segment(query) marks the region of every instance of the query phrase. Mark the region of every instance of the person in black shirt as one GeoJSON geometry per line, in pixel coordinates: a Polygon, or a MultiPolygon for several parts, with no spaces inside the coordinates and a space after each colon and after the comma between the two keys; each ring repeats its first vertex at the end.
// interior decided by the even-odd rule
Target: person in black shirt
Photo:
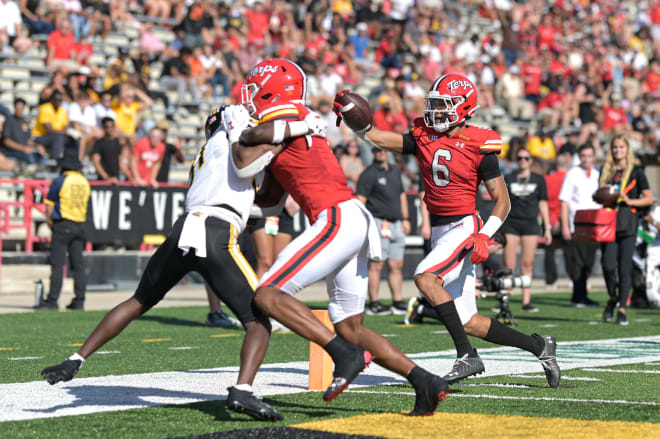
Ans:
{"type": "MultiPolygon", "coordinates": [[[[523,148],[517,151],[515,156],[518,164],[518,169],[504,178],[511,202],[511,210],[502,227],[506,238],[506,245],[504,251],[504,264],[506,268],[514,269],[516,264],[516,256],[519,245],[521,247],[520,270],[522,275],[532,278],[534,257],[538,243],[539,231],[538,216],[540,211],[545,226],[544,237],[547,246],[552,242],[551,230],[547,200],[547,190],[544,177],[531,171],[532,159],[531,154],[523,148]]],[[[531,288],[522,288],[522,311],[536,312],[539,310],[531,304],[531,288]]]]}
{"type": "Polygon", "coordinates": [[[407,306],[402,299],[402,273],[405,243],[405,237],[410,231],[407,200],[401,180],[401,172],[397,166],[392,166],[388,161],[389,152],[378,148],[373,148],[374,159],[372,164],[365,169],[358,179],[356,194],[375,218],[381,237],[382,261],[370,260],[368,274],[368,288],[370,304],[366,307],[366,313],[370,315],[397,314],[405,314],[407,306]],[[388,282],[393,299],[393,305],[391,309],[384,306],[378,300],[379,287],[381,272],[386,259],[388,263],[388,282]]]}
{"type": "Polygon", "coordinates": [[[185,93],[187,89],[191,92],[194,102],[201,102],[201,96],[195,81],[190,75],[190,68],[188,63],[188,59],[192,53],[190,49],[184,47],[180,52],[179,56],[165,60],[163,65],[162,72],[159,82],[163,90],[176,90],[178,95],[178,100],[177,104],[180,105],[185,101],[185,93]]]}
{"type": "Polygon", "coordinates": [[[115,120],[109,117],[102,118],[102,124],[104,135],[94,143],[91,158],[97,173],[99,179],[107,181],[114,184],[118,182],[121,170],[127,177],[131,175],[127,165],[129,157],[129,150],[123,147],[115,133],[115,120]]]}
{"type": "Polygon", "coordinates": [[[43,146],[35,143],[31,138],[29,123],[23,116],[26,104],[25,100],[21,98],[16,98],[14,102],[14,114],[5,115],[5,120],[2,131],[2,145],[1,152],[8,158],[23,162],[30,164],[44,164],[47,158],[47,152],[43,146]]]}
{"type": "MultiPolygon", "coordinates": [[[[174,155],[178,163],[184,163],[184,156],[182,150],[182,141],[180,138],[176,145],[165,141],[165,152],[162,159],[160,168],[156,178],[157,181],[167,183],[169,178],[169,173],[171,158],[174,155]]],[[[164,138],[167,139],[167,132],[169,128],[169,122],[165,119],[158,122],[156,126],[163,131],[164,138]]]]}
{"type": "Polygon", "coordinates": [[[628,325],[626,310],[628,297],[632,283],[632,263],[633,253],[637,236],[638,218],[638,209],[648,207],[653,203],[653,198],[648,181],[642,169],[634,164],[634,157],[627,138],[622,135],[614,136],[610,144],[610,150],[600,176],[599,185],[615,184],[620,187],[620,199],[617,205],[617,225],[615,242],[601,243],[601,259],[602,269],[608,292],[610,298],[603,313],[603,319],[607,322],[612,320],[614,310],[618,303],[619,308],[617,314],[616,323],[623,325],[628,325]]]}

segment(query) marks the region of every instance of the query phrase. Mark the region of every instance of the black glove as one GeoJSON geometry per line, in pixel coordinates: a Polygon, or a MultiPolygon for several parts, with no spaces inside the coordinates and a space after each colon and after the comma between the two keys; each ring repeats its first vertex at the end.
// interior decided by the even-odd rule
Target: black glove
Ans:
{"type": "Polygon", "coordinates": [[[61,381],[68,381],[72,380],[82,365],[82,360],[72,360],[68,359],[57,365],[44,368],[41,372],[41,375],[52,385],[61,381]]]}

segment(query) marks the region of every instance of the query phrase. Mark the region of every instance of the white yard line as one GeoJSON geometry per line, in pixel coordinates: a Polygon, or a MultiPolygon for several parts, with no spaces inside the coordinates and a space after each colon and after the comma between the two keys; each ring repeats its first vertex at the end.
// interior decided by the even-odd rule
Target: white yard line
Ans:
{"type": "MultiPolygon", "coordinates": [[[[589,377],[573,377],[562,375],[561,378],[562,381],[602,381],[602,379],[589,377]]],[[[545,375],[508,375],[509,377],[514,378],[546,379],[545,375]]]]}
{"type": "Polygon", "coordinates": [[[613,369],[591,368],[582,368],[583,371],[596,372],[620,373],[629,373],[652,374],[660,374],[660,370],[631,370],[625,369],[627,370],[613,369]]]}
{"type": "MultiPolygon", "coordinates": [[[[0,421],[56,417],[173,404],[181,404],[222,399],[226,398],[226,388],[234,384],[237,377],[238,367],[81,378],[51,386],[44,381],[0,384],[0,421]]],[[[617,365],[660,362],[660,336],[559,343],[557,355],[559,363],[564,372],[571,369],[599,368],[617,365]]],[[[255,381],[255,391],[263,396],[307,392],[308,362],[293,362],[263,365],[255,381]]],[[[487,371],[479,377],[516,375],[533,373],[537,376],[543,371],[535,357],[528,353],[514,348],[501,347],[479,350],[487,371]]],[[[423,368],[441,374],[450,369],[456,357],[455,349],[445,351],[411,354],[411,358],[423,368]]],[[[401,384],[406,382],[403,378],[374,364],[358,377],[351,388],[389,384],[401,384]]],[[[103,357],[92,356],[85,364],[82,373],[103,361],[103,357]]],[[[548,401],[583,401],[578,399],[547,398],[548,401]]],[[[36,373],[45,365],[32,363],[36,373]]],[[[473,395],[460,395],[466,397],[480,397],[473,395]]],[[[583,400],[591,403],[600,400],[583,400]]],[[[642,403],[648,405],[660,405],[655,403],[642,403]]]]}

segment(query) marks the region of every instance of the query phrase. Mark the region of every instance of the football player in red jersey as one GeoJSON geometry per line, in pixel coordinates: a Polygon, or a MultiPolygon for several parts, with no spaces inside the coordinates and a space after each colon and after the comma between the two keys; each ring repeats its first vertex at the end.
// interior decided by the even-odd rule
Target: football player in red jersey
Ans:
{"type": "Polygon", "coordinates": [[[377,257],[380,252],[380,241],[374,219],[362,204],[355,198],[331,149],[323,135],[310,135],[309,127],[318,116],[305,107],[305,76],[299,66],[289,60],[273,59],[260,62],[248,72],[242,96],[251,116],[259,120],[259,126],[243,131],[240,137],[240,145],[279,144],[270,159],[270,169],[277,180],[299,205],[309,219],[311,226],[284,248],[271,268],[262,276],[255,297],[255,303],[263,311],[300,335],[324,347],[335,362],[334,380],[323,396],[329,402],[342,392],[373,358],[378,364],[407,378],[416,391],[415,407],[410,415],[431,415],[448,393],[448,385],[445,380],[422,369],[406,357],[391,341],[363,326],[368,277],[368,256],[377,257]],[[325,277],[330,298],[328,309],[337,335],[320,323],[307,306],[293,297],[305,287],[325,277]]]}
{"type": "MultiPolygon", "coordinates": [[[[494,319],[477,314],[475,294],[475,265],[484,262],[488,257],[489,240],[502,224],[511,207],[506,187],[500,172],[496,154],[501,150],[501,139],[496,132],[466,124],[478,109],[476,86],[467,78],[456,73],[440,76],[432,85],[425,99],[425,115],[414,120],[410,132],[402,134],[372,128],[358,134],[371,144],[396,153],[415,154],[423,177],[425,192],[424,200],[431,217],[433,250],[418,264],[415,273],[415,283],[435,309],[455,342],[458,357],[451,370],[444,378],[451,383],[485,371],[483,363],[467,338],[466,333],[497,344],[513,346],[529,351],[539,358],[551,387],[557,387],[560,379],[560,370],[555,358],[556,340],[551,336],[529,335],[518,332],[494,319]],[[475,209],[477,190],[482,180],[495,203],[488,221],[484,226],[475,209]]],[[[342,105],[335,100],[336,111],[341,115],[342,105]]]]}

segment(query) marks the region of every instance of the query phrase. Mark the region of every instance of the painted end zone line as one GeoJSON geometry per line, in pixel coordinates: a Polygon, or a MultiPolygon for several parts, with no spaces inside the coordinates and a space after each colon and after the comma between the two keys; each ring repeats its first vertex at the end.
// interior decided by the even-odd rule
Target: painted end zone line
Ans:
{"type": "MultiPolygon", "coordinates": [[[[660,406],[660,403],[649,401],[636,401],[614,400],[592,399],[563,398],[543,397],[527,397],[505,396],[478,394],[454,394],[450,393],[450,397],[480,398],[489,399],[516,400],[526,400],[560,402],[593,403],[621,404],[628,405],[637,405],[660,406]]],[[[406,395],[415,395],[415,392],[386,392],[378,391],[356,390],[348,390],[349,393],[387,394],[406,395]]]]}

